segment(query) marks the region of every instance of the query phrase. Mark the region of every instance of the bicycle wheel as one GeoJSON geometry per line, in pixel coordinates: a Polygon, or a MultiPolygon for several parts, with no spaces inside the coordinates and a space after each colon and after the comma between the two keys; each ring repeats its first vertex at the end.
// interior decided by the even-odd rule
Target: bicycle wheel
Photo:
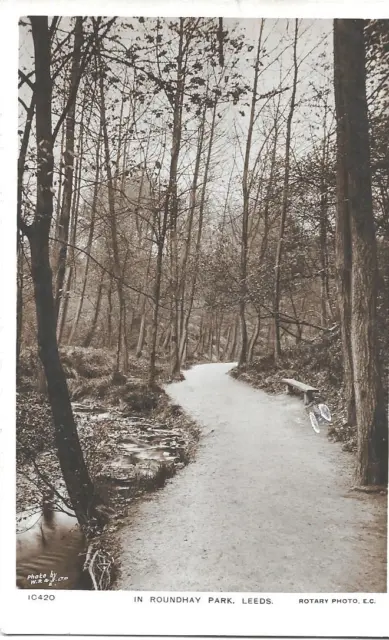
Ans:
{"type": "Polygon", "coordinates": [[[332,419],[330,411],[327,405],[323,404],[319,404],[318,407],[318,408],[323,419],[327,421],[327,422],[331,422],[332,419]]]}
{"type": "Polygon", "coordinates": [[[309,415],[310,421],[313,429],[316,433],[320,433],[320,430],[318,421],[314,412],[310,410],[309,415]]]}

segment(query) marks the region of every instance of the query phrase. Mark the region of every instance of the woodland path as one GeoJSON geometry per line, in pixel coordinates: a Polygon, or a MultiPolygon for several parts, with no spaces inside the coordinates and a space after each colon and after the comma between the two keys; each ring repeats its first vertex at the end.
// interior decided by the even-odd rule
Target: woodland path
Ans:
{"type": "Polygon", "coordinates": [[[180,472],[162,489],[135,505],[121,533],[123,551],[121,572],[116,589],[164,591],[295,592],[377,592],[386,591],[386,496],[362,494],[348,491],[352,485],[352,456],[341,451],[340,445],[329,442],[324,431],[317,436],[311,428],[301,400],[284,395],[270,396],[226,375],[232,364],[197,365],[185,373],[185,381],[169,385],[166,389],[173,401],[178,404],[201,425],[203,433],[195,460],[180,472]]]}

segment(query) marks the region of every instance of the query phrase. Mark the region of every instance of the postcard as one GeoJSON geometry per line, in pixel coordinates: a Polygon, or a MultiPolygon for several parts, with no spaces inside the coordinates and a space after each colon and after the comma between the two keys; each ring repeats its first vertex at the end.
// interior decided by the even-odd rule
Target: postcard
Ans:
{"type": "Polygon", "coordinates": [[[381,4],[263,2],[253,4],[157,3],[25,2],[3,5],[1,138],[2,158],[1,394],[2,418],[2,631],[7,634],[264,637],[381,637],[388,634],[387,553],[389,287],[389,10],[381,4]]]}

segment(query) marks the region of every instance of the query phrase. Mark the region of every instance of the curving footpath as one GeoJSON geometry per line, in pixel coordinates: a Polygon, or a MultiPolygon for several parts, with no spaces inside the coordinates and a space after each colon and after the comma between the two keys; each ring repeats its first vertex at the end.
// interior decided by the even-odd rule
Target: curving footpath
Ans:
{"type": "Polygon", "coordinates": [[[232,364],[209,364],[197,366],[185,372],[186,380],[166,387],[170,397],[203,426],[203,434],[195,460],[170,481],[166,487],[134,506],[127,523],[120,533],[123,551],[121,574],[115,589],[158,591],[302,592],[386,592],[386,496],[349,492],[352,481],[352,456],[341,451],[340,445],[328,442],[325,432],[317,436],[311,428],[301,400],[284,395],[270,396],[226,375],[232,364]]]}

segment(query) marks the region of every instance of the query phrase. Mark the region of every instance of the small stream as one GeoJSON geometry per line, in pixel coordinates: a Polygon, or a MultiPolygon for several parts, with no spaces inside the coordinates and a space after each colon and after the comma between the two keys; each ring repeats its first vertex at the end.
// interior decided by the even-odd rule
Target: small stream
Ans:
{"type": "Polygon", "coordinates": [[[88,588],[82,576],[82,555],[85,545],[85,541],[77,522],[76,518],[59,511],[53,511],[50,520],[45,519],[41,512],[30,514],[26,512],[18,514],[17,521],[16,551],[17,565],[17,587],[27,589],[83,589],[88,588]]]}
{"type": "MultiPolygon", "coordinates": [[[[185,433],[181,430],[137,416],[128,417],[113,407],[104,407],[86,403],[73,403],[73,410],[76,417],[80,435],[84,440],[95,441],[101,432],[96,428],[104,423],[104,445],[107,455],[99,474],[99,480],[120,497],[121,503],[127,504],[140,492],[160,486],[180,468],[184,466],[188,441],[185,433]]],[[[85,539],[74,516],[55,510],[49,520],[37,509],[17,514],[17,584],[18,588],[89,589],[90,585],[82,571],[85,548],[85,539]]]]}

